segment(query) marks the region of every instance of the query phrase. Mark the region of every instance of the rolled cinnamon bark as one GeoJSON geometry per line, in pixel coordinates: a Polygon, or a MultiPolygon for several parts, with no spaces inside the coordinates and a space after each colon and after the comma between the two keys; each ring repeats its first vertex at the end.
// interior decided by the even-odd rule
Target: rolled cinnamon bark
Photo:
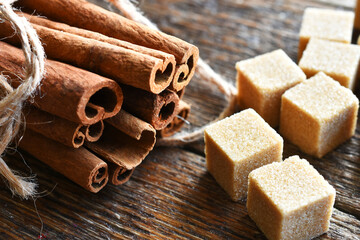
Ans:
{"type": "Polygon", "coordinates": [[[35,10],[39,13],[57,21],[66,23],[70,25],[101,33],[108,36],[130,42],[139,45],[169,53],[175,56],[177,64],[186,64],[190,70],[186,77],[190,79],[193,76],[199,55],[199,51],[197,47],[180,39],[152,29],[140,24],[88,2],[84,0],[33,0],[20,0],[17,6],[23,6],[31,10],[35,10]]]}
{"type": "Polygon", "coordinates": [[[20,148],[27,152],[36,158],[79,185],[88,190],[95,193],[101,190],[106,184],[108,180],[108,168],[106,163],[96,156],[84,148],[74,149],[63,145],[52,140],[48,139],[41,135],[28,129],[25,133],[20,143],[20,148]]]}
{"type": "MultiPolygon", "coordinates": [[[[106,122],[129,136],[137,140],[140,140],[147,131],[150,135],[151,134],[155,133],[155,129],[149,123],[145,122],[122,109],[118,114],[111,118],[106,119],[106,122]]],[[[152,140],[155,142],[155,139],[152,140]]]]}
{"type": "Polygon", "coordinates": [[[189,115],[190,111],[190,105],[189,105],[185,102],[181,100],[179,104],[179,109],[176,116],[174,118],[165,128],[157,132],[157,135],[160,137],[168,137],[173,135],[181,129],[189,115]]]}
{"type": "MultiPolygon", "coordinates": [[[[50,60],[47,60],[45,65],[46,73],[41,85],[41,93],[35,96],[35,100],[34,105],[42,110],[74,122],[86,125],[94,124],[102,119],[110,117],[115,115],[119,112],[122,105],[123,97],[121,89],[115,81],[105,78],[93,73],[62,63],[50,60]]],[[[13,74],[14,85],[18,84],[18,80],[17,76],[23,75],[23,65],[25,61],[22,51],[17,48],[0,41],[0,69],[5,74],[13,74]]]]}
{"type": "Polygon", "coordinates": [[[189,83],[192,77],[192,74],[190,78],[189,75],[189,69],[188,65],[184,64],[180,65],[177,65],[175,70],[174,77],[169,87],[170,90],[173,90],[177,92],[180,91],[186,87],[189,83]]]}
{"type": "Polygon", "coordinates": [[[129,180],[132,175],[135,168],[128,170],[125,168],[116,164],[112,163],[108,163],[109,173],[109,179],[112,184],[116,185],[120,185],[125,183],[129,180]]]}
{"type": "Polygon", "coordinates": [[[99,140],[102,135],[104,128],[104,124],[102,120],[100,120],[100,121],[94,124],[87,126],[85,132],[85,137],[86,141],[93,142],[95,142],[99,140]]]}
{"type": "Polygon", "coordinates": [[[167,65],[165,72],[169,72],[173,69],[175,69],[176,62],[175,61],[175,57],[172,55],[164,52],[134,44],[114,38],[109,37],[105,35],[95,32],[75,27],[62,23],[52,21],[43,17],[39,17],[25,13],[21,12],[16,13],[25,17],[32,23],[49,28],[69,33],[76,34],[76,35],[108,43],[117,46],[132,50],[141,53],[155,57],[163,60],[166,67],[167,65]]]}
{"type": "MultiPolygon", "coordinates": [[[[155,93],[159,93],[169,86],[172,80],[175,69],[174,62],[170,62],[166,65],[164,61],[158,58],[104,42],[49,28],[34,24],[32,24],[42,42],[47,56],[52,59],[68,63],[72,65],[92,71],[115,80],[121,83],[126,84],[155,93]]],[[[12,35],[13,30],[9,22],[0,23],[0,37],[4,38],[12,35]]],[[[20,41],[18,37],[11,37],[4,40],[16,45],[20,45],[20,41]]]]}
{"type": "Polygon", "coordinates": [[[172,91],[165,90],[159,94],[153,94],[149,92],[139,89],[124,85],[120,85],[123,89],[124,95],[124,101],[123,106],[124,110],[137,117],[149,123],[157,130],[161,130],[172,120],[176,113],[178,108],[179,99],[176,93],[172,91]]]}
{"type": "Polygon", "coordinates": [[[26,128],[38,133],[48,138],[56,141],[70,147],[77,148],[83,145],[85,139],[85,135],[86,127],[81,124],[75,123],[40,110],[34,107],[28,107],[24,110],[24,114],[26,119],[26,128]]]}
{"type": "Polygon", "coordinates": [[[105,128],[102,136],[98,141],[93,143],[85,142],[85,146],[101,158],[108,162],[114,163],[128,170],[130,170],[138,166],[142,161],[149,153],[153,149],[155,142],[156,138],[155,136],[156,134],[154,129],[150,130],[145,130],[143,131],[139,140],[135,139],[120,131],[108,124],[105,124],[105,128]]]}

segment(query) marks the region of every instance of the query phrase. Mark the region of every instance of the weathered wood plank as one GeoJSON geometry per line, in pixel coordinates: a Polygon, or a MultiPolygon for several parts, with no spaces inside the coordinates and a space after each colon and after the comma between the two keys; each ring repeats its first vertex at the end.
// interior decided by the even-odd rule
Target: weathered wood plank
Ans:
{"type": "MultiPolygon", "coordinates": [[[[244,202],[234,203],[219,186],[205,168],[205,159],[199,155],[173,148],[159,148],[152,152],[142,165],[134,174],[132,180],[124,185],[118,187],[108,186],[99,194],[92,194],[73,184],[41,163],[28,156],[24,155],[33,171],[39,172],[39,179],[41,188],[51,190],[54,184],[59,183],[51,194],[37,200],[37,206],[44,222],[44,234],[50,239],[112,239],[128,237],[133,238],[155,238],[166,239],[170,238],[185,239],[240,239],[249,238],[264,239],[262,234],[248,216],[244,202]]],[[[32,239],[39,234],[40,222],[34,210],[32,201],[20,201],[11,198],[3,186],[0,196],[1,238],[20,236],[26,239],[32,239]]],[[[344,237],[353,237],[360,233],[360,221],[354,217],[335,209],[332,220],[330,232],[319,239],[340,239],[344,237]]],[[[18,158],[15,167],[20,167],[21,163],[18,158]]]]}

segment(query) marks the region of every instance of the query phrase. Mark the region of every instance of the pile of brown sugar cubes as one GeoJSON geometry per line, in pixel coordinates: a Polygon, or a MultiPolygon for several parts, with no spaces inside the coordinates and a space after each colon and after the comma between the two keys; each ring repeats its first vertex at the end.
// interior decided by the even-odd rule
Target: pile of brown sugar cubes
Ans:
{"type": "Polygon", "coordinates": [[[353,92],[359,70],[360,46],[350,44],[352,35],[354,20],[354,12],[323,9],[307,8],[304,13],[299,42],[299,64],[294,63],[283,50],[278,50],[236,63],[238,92],[238,103],[243,110],[206,128],[205,133],[205,149],[207,169],[234,201],[242,200],[247,197],[247,205],[248,213],[268,239],[311,239],[328,231],[336,193],[335,189],[304,159],[294,156],[282,161],[283,147],[283,137],[306,153],[321,158],[355,134],[359,101],[353,92]],[[279,128],[279,134],[272,128],[279,128]]]}

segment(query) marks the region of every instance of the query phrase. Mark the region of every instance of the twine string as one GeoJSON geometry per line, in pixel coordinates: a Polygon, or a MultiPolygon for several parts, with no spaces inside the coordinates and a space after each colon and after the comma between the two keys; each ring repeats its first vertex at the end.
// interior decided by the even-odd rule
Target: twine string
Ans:
{"type": "MultiPolygon", "coordinates": [[[[227,81],[221,76],[214,71],[205,61],[199,58],[196,70],[196,74],[202,79],[210,83],[218,88],[221,93],[223,93],[228,103],[228,104],[225,108],[216,119],[207,124],[200,127],[200,128],[189,131],[182,131],[178,133],[173,136],[159,139],[156,144],[158,146],[182,146],[189,143],[197,141],[203,137],[204,131],[206,127],[210,125],[214,122],[218,121],[234,113],[237,109],[237,103],[236,98],[237,94],[237,90],[232,84],[227,81]]],[[[131,0],[107,0],[110,2],[117,8],[118,8],[125,17],[143,24],[155,30],[160,30],[156,25],[143,15],[143,14],[134,4],[131,0]]]]}
{"type": "MultiPolygon", "coordinates": [[[[24,78],[16,89],[12,88],[5,76],[0,75],[0,150],[0,155],[2,156],[8,146],[14,139],[18,132],[21,125],[22,108],[25,101],[33,95],[40,83],[44,73],[45,54],[40,41],[35,31],[24,17],[20,17],[12,10],[12,3],[17,0],[4,0],[0,2],[0,20],[5,21],[9,21],[22,42],[22,46],[25,58],[24,73],[24,78]]],[[[6,180],[13,194],[25,199],[34,196],[36,191],[36,184],[32,177],[23,177],[16,174],[8,167],[4,160],[0,156],[0,173],[6,180]]]]}

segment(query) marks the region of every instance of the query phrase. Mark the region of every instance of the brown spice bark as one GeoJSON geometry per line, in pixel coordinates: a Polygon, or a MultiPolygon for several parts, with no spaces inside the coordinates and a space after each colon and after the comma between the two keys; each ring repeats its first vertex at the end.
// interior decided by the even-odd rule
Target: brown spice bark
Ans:
{"type": "Polygon", "coordinates": [[[157,135],[160,137],[168,137],[173,135],[181,129],[189,115],[190,111],[190,105],[189,105],[185,102],[181,100],[179,104],[179,108],[177,113],[173,120],[163,129],[157,132],[157,135]]]}
{"type": "MultiPolygon", "coordinates": [[[[123,97],[121,89],[115,81],[105,78],[93,73],[62,63],[50,60],[47,60],[45,65],[46,73],[42,83],[40,93],[36,95],[34,105],[42,110],[74,122],[86,125],[94,124],[102,119],[116,115],[121,109],[123,97]]],[[[17,48],[0,41],[0,70],[5,74],[12,74],[13,82],[14,86],[18,84],[18,80],[17,76],[22,76],[23,72],[23,65],[25,61],[22,51],[17,48]]]]}
{"type": "Polygon", "coordinates": [[[142,161],[149,153],[153,148],[155,144],[155,130],[150,131],[150,130],[143,131],[139,140],[135,139],[120,131],[108,124],[105,124],[105,127],[103,135],[97,142],[91,143],[85,143],[86,147],[106,161],[114,163],[128,170],[130,170],[138,166],[142,161]]]}
{"type": "Polygon", "coordinates": [[[16,13],[25,17],[32,23],[45,27],[65,32],[92,39],[104,42],[138,52],[144,54],[152,56],[159,59],[163,60],[165,66],[167,66],[165,72],[170,72],[172,68],[175,68],[176,63],[173,55],[157,50],[141,46],[124,41],[114,38],[109,37],[105,35],[95,32],[75,27],[62,23],[52,21],[43,17],[40,17],[21,12],[16,13]]]}
{"type": "Polygon", "coordinates": [[[29,106],[23,111],[26,119],[26,128],[38,133],[48,138],[65,145],[70,147],[77,148],[81,147],[84,143],[85,140],[91,142],[96,142],[101,136],[103,132],[104,128],[104,124],[102,120],[94,124],[90,125],[84,125],[76,123],[70,121],[56,116],[36,108],[32,106],[29,106]]]}
{"type": "MultiPolygon", "coordinates": [[[[86,69],[90,71],[95,72],[103,76],[111,78],[121,83],[126,84],[155,93],[159,93],[169,86],[173,77],[175,67],[171,61],[166,65],[163,60],[158,58],[104,42],[49,28],[34,24],[33,26],[41,40],[47,56],[52,59],[68,63],[75,66],[86,69]]],[[[7,38],[12,35],[13,30],[9,22],[0,23],[0,37],[6,38],[6,41],[16,45],[20,45],[20,41],[18,37],[7,38]]]]}
{"type": "Polygon", "coordinates": [[[172,91],[166,90],[159,94],[155,94],[131,87],[125,85],[121,85],[124,91],[124,102],[123,106],[124,110],[137,117],[151,124],[156,130],[160,130],[164,128],[174,117],[178,109],[179,99],[176,93],[172,91]]]}
{"type": "Polygon", "coordinates": [[[100,121],[94,124],[87,126],[85,132],[85,137],[86,141],[91,142],[95,142],[99,140],[102,135],[102,134],[104,130],[104,124],[102,120],[100,120],[100,121]]]}
{"type": "Polygon", "coordinates": [[[72,122],[67,120],[48,113],[36,108],[32,107],[28,107],[23,111],[26,119],[26,128],[38,133],[48,138],[70,147],[74,148],[78,148],[83,145],[85,139],[85,135],[86,127],[81,124],[72,122]]]}
{"type": "Polygon", "coordinates": [[[193,75],[189,76],[189,66],[186,64],[180,64],[175,67],[176,63],[173,55],[160,51],[137,45],[124,41],[115,38],[109,37],[99,33],[83,29],[70,26],[66,24],[52,21],[43,17],[39,17],[24,13],[18,12],[18,14],[25,16],[30,22],[38,25],[53,29],[70,33],[75,34],[80,36],[97,40],[121,47],[139,52],[145,54],[158,58],[162,59],[169,70],[165,70],[165,72],[169,72],[171,68],[175,68],[174,76],[169,87],[171,89],[175,91],[179,91],[189,84],[189,83],[193,75]]]}
{"type": "Polygon", "coordinates": [[[132,175],[135,168],[128,170],[125,168],[116,164],[112,163],[108,163],[109,171],[109,181],[114,185],[120,185],[125,183],[129,180],[132,175]]]}
{"type": "Polygon", "coordinates": [[[175,56],[178,65],[185,64],[189,67],[189,74],[183,77],[191,79],[194,73],[199,55],[199,51],[197,47],[178,38],[166,34],[159,31],[150,29],[142,24],[133,21],[88,2],[84,0],[69,0],[65,1],[61,0],[20,0],[18,5],[39,13],[44,15],[53,20],[66,23],[70,25],[101,33],[108,36],[130,42],[139,45],[169,53],[175,56]]]}
{"type": "Polygon", "coordinates": [[[174,77],[170,85],[169,84],[169,89],[177,92],[182,90],[183,89],[189,84],[192,77],[194,73],[191,74],[191,76],[189,76],[189,70],[190,72],[188,65],[184,64],[180,65],[177,65],[175,70],[174,77]]]}
{"type": "Polygon", "coordinates": [[[108,180],[108,168],[106,163],[96,156],[84,148],[74,149],[63,145],[47,138],[37,133],[27,129],[20,143],[20,148],[21,148],[36,158],[71,180],[89,191],[96,193],[102,189],[106,184],[108,180]]]}
{"type": "MultiPolygon", "coordinates": [[[[118,114],[111,118],[107,119],[106,120],[107,123],[131,137],[137,140],[140,140],[146,132],[151,133],[149,134],[155,133],[155,129],[153,128],[151,124],[147,123],[125,111],[123,108],[118,114]]],[[[152,140],[155,141],[155,139],[152,140]]]]}

